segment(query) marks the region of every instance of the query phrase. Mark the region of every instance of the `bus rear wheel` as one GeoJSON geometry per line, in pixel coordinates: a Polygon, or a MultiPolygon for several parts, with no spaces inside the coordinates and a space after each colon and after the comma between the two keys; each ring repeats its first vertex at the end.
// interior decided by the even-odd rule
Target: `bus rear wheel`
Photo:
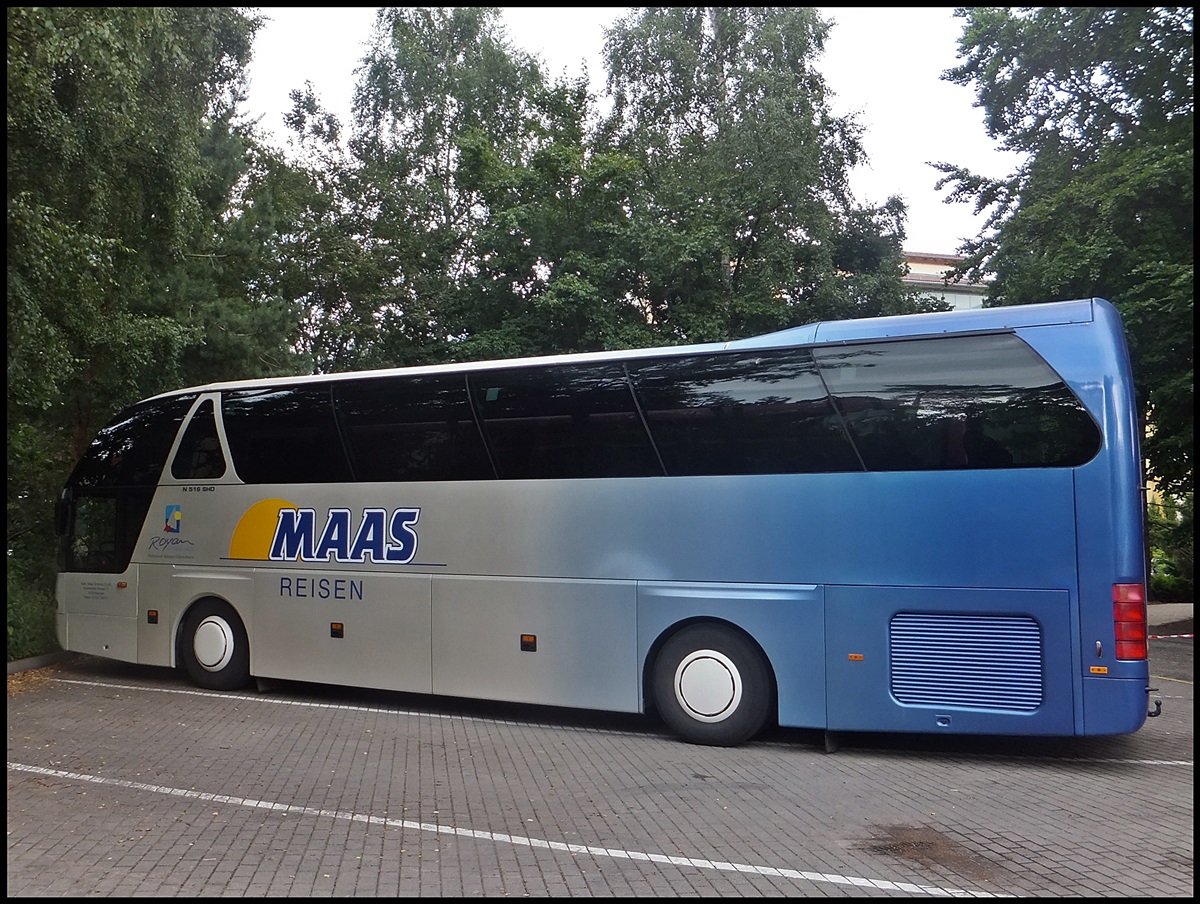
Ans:
{"type": "Polygon", "coordinates": [[[685,628],[667,641],[657,657],[652,678],[652,695],[659,714],[674,733],[687,742],[712,746],[735,746],[751,738],[761,730],[769,715],[772,699],[772,687],[769,668],[763,655],[753,643],[742,635],[720,625],[704,624],[685,628]]]}
{"type": "Polygon", "coordinates": [[[180,647],[180,654],[185,670],[193,682],[200,687],[216,690],[231,690],[240,688],[249,683],[249,654],[247,633],[237,613],[226,603],[215,600],[202,600],[191,608],[184,619],[180,647]]]}

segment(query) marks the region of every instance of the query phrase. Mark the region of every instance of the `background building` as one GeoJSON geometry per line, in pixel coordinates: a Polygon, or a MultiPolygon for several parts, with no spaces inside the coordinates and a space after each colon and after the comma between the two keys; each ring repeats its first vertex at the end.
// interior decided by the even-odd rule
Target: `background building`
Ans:
{"type": "Polygon", "coordinates": [[[962,255],[913,252],[905,251],[904,256],[910,272],[902,279],[906,285],[918,289],[923,293],[947,302],[957,309],[982,308],[986,292],[986,285],[980,282],[950,282],[944,274],[964,259],[962,255]]]}

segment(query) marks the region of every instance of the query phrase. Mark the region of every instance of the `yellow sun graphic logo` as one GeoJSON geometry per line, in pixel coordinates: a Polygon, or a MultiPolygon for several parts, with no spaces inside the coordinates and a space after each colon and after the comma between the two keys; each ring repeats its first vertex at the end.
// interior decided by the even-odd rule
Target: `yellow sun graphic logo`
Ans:
{"type": "Polygon", "coordinates": [[[242,516],[232,534],[228,556],[233,559],[268,560],[278,520],[278,514],[281,509],[297,509],[296,505],[285,500],[274,498],[262,500],[250,507],[242,516]]]}

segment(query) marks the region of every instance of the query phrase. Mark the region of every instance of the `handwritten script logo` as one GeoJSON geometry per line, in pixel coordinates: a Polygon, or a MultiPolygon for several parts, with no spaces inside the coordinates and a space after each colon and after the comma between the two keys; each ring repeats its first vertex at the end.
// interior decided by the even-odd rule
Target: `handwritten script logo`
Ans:
{"type": "Polygon", "coordinates": [[[166,552],[168,551],[180,553],[190,552],[194,550],[195,545],[192,541],[177,537],[155,537],[150,540],[149,549],[153,552],[166,552]]]}

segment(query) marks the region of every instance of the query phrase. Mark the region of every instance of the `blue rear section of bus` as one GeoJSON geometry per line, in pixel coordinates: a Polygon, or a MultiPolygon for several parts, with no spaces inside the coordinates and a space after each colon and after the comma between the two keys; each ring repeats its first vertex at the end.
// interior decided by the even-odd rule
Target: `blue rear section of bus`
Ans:
{"type": "MultiPolygon", "coordinates": [[[[824,628],[827,689],[824,725],[832,729],[1057,733],[1071,723],[1076,734],[1118,734],[1136,731],[1147,718],[1149,664],[1113,658],[1113,584],[1146,584],[1140,442],[1129,357],[1117,309],[1101,298],[1051,304],[817,324],[734,343],[740,347],[766,347],[790,341],[835,342],[972,330],[1012,330],[1048,361],[1103,428],[1104,447],[1093,461],[1068,471],[967,472],[935,475],[936,486],[921,487],[928,474],[880,474],[846,492],[832,490],[862,529],[862,544],[826,545],[809,538],[849,585],[825,586],[824,628]],[[974,663],[979,653],[996,666],[988,675],[956,673],[955,662],[974,663]],[[985,627],[971,611],[1014,621],[993,625],[985,639],[975,630],[985,627]],[[855,550],[879,552],[887,565],[858,560],[855,550]],[[1030,656],[1036,645],[1030,625],[1043,633],[1041,659],[1030,656]],[[908,619],[903,631],[882,630],[897,619],[908,619]],[[955,643],[972,648],[956,658],[955,643]],[[949,692],[955,682],[964,688],[961,697],[949,692]],[[921,699],[924,691],[945,701],[921,699]]],[[[781,722],[810,725],[813,713],[793,712],[781,690],[781,722]]]]}

